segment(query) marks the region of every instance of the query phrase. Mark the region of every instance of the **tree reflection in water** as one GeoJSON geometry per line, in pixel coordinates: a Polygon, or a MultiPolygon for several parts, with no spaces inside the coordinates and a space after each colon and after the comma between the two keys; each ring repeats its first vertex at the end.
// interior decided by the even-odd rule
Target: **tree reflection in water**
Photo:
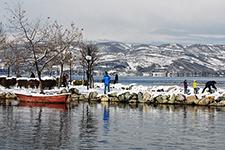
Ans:
{"type": "MultiPolygon", "coordinates": [[[[32,137],[32,143],[30,143],[34,149],[57,149],[65,145],[65,141],[69,141],[69,140],[71,136],[71,121],[70,112],[68,111],[60,111],[52,109],[45,109],[49,107],[46,105],[45,107],[35,106],[30,107],[30,116],[29,120],[30,120],[32,132],[31,130],[31,135],[26,135],[32,137]]],[[[59,106],[56,106],[57,110],[59,106]]]]}
{"type": "Polygon", "coordinates": [[[190,145],[194,145],[194,149],[198,149],[199,142],[203,149],[218,147],[216,148],[221,149],[225,146],[223,141],[224,133],[224,117],[225,107],[184,106],[176,105],[156,105],[136,104],[96,103],[86,103],[80,102],[77,107],[64,111],[48,107],[36,107],[32,106],[20,107],[0,107],[0,149],[86,149],[133,149],[137,148],[144,149],[149,149],[148,143],[153,144],[161,144],[174,146],[179,142],[177,149],[182,149],[182,146],[187,149],[190,145]],[[220,143],[220,147],[215,145],[220,143]]]}
{"type": "Polygon", "coordinates": [[[93,112],[92,114],[90,107],[91,108],[89,103],[84,103],[82,104],[83,106],[82,115],[79,127],[80,131],[79,138],[80,142],[79,145],[79,149],[90,149],[97,148],[97,138],[98,138],[97,134],[98,126],[97,128],[98,122],[96,119],[97,118],[93,116],[93,112]]]}
{"type": "MultiPolygon", "coordinates": [[[[34,120],[36,120],[36,122],[33,127],[34,127],[33,133],[34,131],[33,136],[33,142],[34,144],[35,142],[34,147],[36,150],[39,146],[38,147],[40,140],[41,136],[40,132],[41,134],[41,120],[42,112],[42,108],[39,109],[38,117],[34,120]]],[[[31,117],[32,121],[33,119],[33,114],[31,117]]],[[[33,109],[29,110],[32,111],[32,110],[33,109]]],[[[30,114],[32,114],[31,112],[30,114]]]]}

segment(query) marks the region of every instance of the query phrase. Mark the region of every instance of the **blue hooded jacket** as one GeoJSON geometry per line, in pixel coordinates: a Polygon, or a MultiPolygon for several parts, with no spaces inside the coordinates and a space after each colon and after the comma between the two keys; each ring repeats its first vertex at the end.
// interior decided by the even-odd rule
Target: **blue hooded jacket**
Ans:
{"type": "Polygon", "coordinates": [[[104,75],[103,80],[104,83],[107,87],[109,85],[110,81],[110,76],[106,75],[104,75]]]}

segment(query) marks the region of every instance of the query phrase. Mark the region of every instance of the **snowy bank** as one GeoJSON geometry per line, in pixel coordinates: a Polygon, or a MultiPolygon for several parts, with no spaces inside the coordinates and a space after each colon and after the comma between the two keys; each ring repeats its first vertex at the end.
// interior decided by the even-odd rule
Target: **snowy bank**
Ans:
{"type": "MultiPolygon", "coordinates": [[[[199,90],[199,94],[194,94],[192,88],[188,89],[189,93],[185,95],[182,87],[176,85],[172,86],[144,86],[133,84],[128,85],[118,84],[112,84],[110,90],[112,91],[104,95],[104,87],[103,83],[95,83],[95,88],[87,90],[87,86],[71,86],[67,88],[59,88],[61,89],[56,88],[51,90],[45,90],[46,95],[52,95],[62,93],[66,93],[70,92],[71,96],[69,97],[68,102],[81,101],[87,101],[108,102],[131,103],[136,103],[159,104],[169,104],[192,105],[216,106],[225,106],[225,90],[219,89],[212,94],[208,93],[209,92],[201,93],[202,89],[199,90]]],[[[12,99],[16,99],[15,93],[28,93],[32,95],[38,94],[38,90],[29,88],[28,89],[20,88],[7,89],[1,86],[0,87],[0,98],[3,99],[11,98],[12,99]]]]}
{"type": "Polygon", "coordinates": [[[96,83],[94,88],[89,90],[84,86],[72,86],[70,90],[72,93],[71,97],[71,101],[79,101],[86,100],[93,101],[110,102],[133,103],[137,103],[160,104],[170,104],[193,105],[216,106],[225,106],[225,90],[219,89],[212,94],[208,93],[209,92],[201,93],[203,89],[200,89],[198,94],[194,94],[194,90],[190,88],[188,89],[189,93],[184,95],[184,91],[182,87],[174,85],[175,86],[144,86],[132,84],[128,85],[124,85],[120,84],[111,85],[111,92],[104,94],[104,85],[101,83],[96,83]]]}

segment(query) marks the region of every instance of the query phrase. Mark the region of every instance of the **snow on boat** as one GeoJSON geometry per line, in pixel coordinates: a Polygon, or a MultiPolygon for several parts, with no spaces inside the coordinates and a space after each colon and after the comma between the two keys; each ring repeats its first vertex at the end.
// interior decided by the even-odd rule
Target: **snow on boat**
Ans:
{"type": "Polygon", "coordinates": [[[26,102],[39,103],[66,103],[69,95],[70,95],[69,93],[61,94],[51,95],[37,94],[39,95],[26,94],[16,93],[17,98],[22,102],[26,102]]]}

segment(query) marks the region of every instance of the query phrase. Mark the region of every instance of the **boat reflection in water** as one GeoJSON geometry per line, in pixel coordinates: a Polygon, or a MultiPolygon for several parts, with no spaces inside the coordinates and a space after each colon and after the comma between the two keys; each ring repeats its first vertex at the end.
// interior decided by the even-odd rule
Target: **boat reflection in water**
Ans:
{"type": "Polygon", "coordinates": [[[57,109],[65,111],[67,110],[67,105],[65,104],[60,103],[62,104],[58,103],[59,104],[50,103],[31,103],[21,102],[19,105],[19,106],[24,107],[44,107],[53,109],[57,109]]]}
{"type": "Polygon", "coordinates": [[[184,106],[174,105],[157,105],[135,104],[109,103],[93,103],[79,102],[76,106],[72,108],[62,104],[25,103],[21,103],[19,107],[4,106],[0,107],[0,149],[16,149],[20,150],[27,149],[41,149],[39,150],[50,149],[58,150],[65,149],[163,149],[165,146],[165,149],[224,149],[225,145],[224,141],[225,129],[225,107],[184,106]]]}

